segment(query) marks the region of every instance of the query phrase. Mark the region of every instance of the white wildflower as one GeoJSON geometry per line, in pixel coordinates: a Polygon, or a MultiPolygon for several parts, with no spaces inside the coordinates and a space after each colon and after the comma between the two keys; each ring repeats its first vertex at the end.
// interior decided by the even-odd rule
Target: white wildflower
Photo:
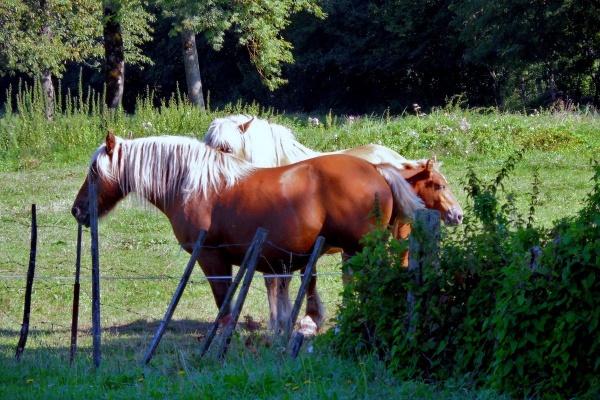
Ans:
{"type": "Polygon", "coordinates": [[[317,117],[313,118],[309,116],[308,119],[308,125],[311,126],[319,126],[319,121],[317,117]]]}

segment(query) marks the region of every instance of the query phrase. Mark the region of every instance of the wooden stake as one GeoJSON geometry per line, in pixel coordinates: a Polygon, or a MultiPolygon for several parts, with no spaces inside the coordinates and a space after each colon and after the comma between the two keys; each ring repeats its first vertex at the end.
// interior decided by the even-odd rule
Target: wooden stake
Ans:
{"type": "Polygon", "coordinates": [[[219,321],[229,313],[231,309],[230,305],[234,294],[246,271],[249,260],[257,243],[259,233],[257,232],[251,244],[247,251],[240,267],[228,291],[215,320],[205,338],[200,351],[200,358],[202,358],[208,350],[216,334],[219,325],[219,321]]]}
{"type": "Polygon", "coordinates": [[[81,253],[82,229],[82,225],[78,223],[78,228],[76,252],[76,261],[75,268],[76,266],[73,300],[72,320],[71,335],[70,358],[70,364],[73,365],[76,352],[77,342],[78,320],[80,292],[80,275],[81,253]]]}
{"type": "Polygon", "coordinates": [[[17,360],[19,360],[24,350],[27,340],[29,328],[31,304],[32,287],[34,278],[37,247],[37,228],[36,205],[32,204],[31,240],[29,266],[27,275],[25,295],[23,320],[20,337],[16,350],[15,356],[17,360]]]}
{"type": "Polygon", "coordinates": [[[229,346],[231,335],[237,323],[239,316],[247,295],[252,278],[256,269],[258,258],[261,253],[262,246],[266,238],[267,232],[264,228],[258,228],[255,238],[254,246],[252,246],[252,254],[251,254],[243,282],[234,307],[231,314],[231,319],[225,328],[220,351],[219,358],[223,358],[229,346]]]}
{"type": "Polygon", "coordinates": [[[291,358],[295,359],[296,358],[303,343],[304,336],[301,332],[297,332],[294,338],[292,345],[290,354],[291,358]]]}
{"type": "Polygon", "coordinates": [[[164,331],[169,323],[188,282],[196,262],[200,254],[202,247],[207,235],[207,230],[202,229],[196,242],[189,261],[179,284],[174,294],[173,298],[161,323],[149,348],[144,359],[144,363],[148,364],[164,333],[164,331]]]}
{"type": "Polygon", "coordinates": [[[95,367],[99,367],[101,360],[101,339],[100,316],[100,287],[99,260],[98,237],[98,220],[97,197],[97,192],[96,185],[93,183],[89,185],[89,209],[90,221],[91,243],[92,273],[92,326],[93,348],[93,362],[95,367]]]}
{"type": "MultiPolygon", "coordinates": [[[[412,230],[409,239],[409,264],[408,269],[415,272],[415,283],[422,286],[423,280],[423,269],[426,267],[435,267],[437,262],[440,230],[441,213],[438,210],[424,209],[416,212],[412,230]]],[[[407,332],[411,333],[415,331],[417,322],[413,314],[414,307],[416,300],[412,292],[408,291],[407,295],[408,309],[408,314],[405,328],[407,332]]]]}
{"type": "Polygon", "coordinates": [[[299,290],[298,294],[292,309],[285,333],[286,343],[288,342],[299,313],[300,309],[309,284],[313,277],[312,272],[317,261],[321,254],[324,241],[323,237],[319,236],[315,243],[314,248],[306,268],[304,274],[299,290]]]}

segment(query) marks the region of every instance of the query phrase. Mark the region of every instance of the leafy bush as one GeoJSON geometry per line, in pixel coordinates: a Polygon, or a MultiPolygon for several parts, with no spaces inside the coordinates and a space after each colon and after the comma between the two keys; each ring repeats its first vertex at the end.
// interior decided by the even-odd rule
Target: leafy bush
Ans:
{"type": "Polygon", "coordinates": [[[550,230],[533,227],[538,182],[536,177],[532,185],[530,214],[525,217],[516,213],[511,194],[500,202],[502,183],[519,159],[519,154],[509,158],[492,183],[484,184],[471,171],[466,187],[471,203],[467,209],[463,228],[442,238],[438,261],[424,267],[422,284],[416,285],[412,272],[401,268],[397,257],[403,248],[395,241],[388,241],[387,231],[377,230],[364,239],[365,250],[349,263],[355,273],[351,284],[346,287],[338,321],[337,334],[329,333],[329,339],[339,351],[374,352],[385,359],[399,377],[450,382],[500,390],[512,396],[559,398],[579,396],[591,397],[600,395],[600,327],[600,167],[596,166],[595,185],[583,210],[574,218],[560,221],[550,230]],[[415,299],[412,315],[408,312],[407,294],[410,290],[415,299]],[[417,322],[413,326],[406,325],[409,315],[417,322]]]}
{"type": "Polygon", "coordinates": [[[513,277],[513,282],[506,281],[498,295],[496,314],[492,322],[496,328],[497,342],[491,367],[491,378],[496,386],[506,390],[511,389],[528,396],[543,392],[548,397],[561,398],[577,396],[600,396],[600,328],[598,324],[600,317],[600,167],[596,164],[593,190],[588,196],[586,204],[576,217],[558,222],[551,233],[551,241],[542,249],[538,264],[527,270],[519,270],[516,265],[509,265],[503,274],[507,277],[513,277]]]}
{"type": "Polygon", "coordinates": [[[394,339],[390,333],[391,323],[397,316],[406,314],[406,287],[410,278],[403,267],[400,256],[408,247],[406,241],[390,241],[390,232],[379,226],[363,239],[365,247],[363,251],[348,261],[343,267],[348,271],[352,271],[352,277],[345,286],[343,307],[338,317],[338,325],[341,329],[337,333],[336,341],[342,354],[366,354],[375,351],[382,351],[381,356],[386,357],[394,339]]]}

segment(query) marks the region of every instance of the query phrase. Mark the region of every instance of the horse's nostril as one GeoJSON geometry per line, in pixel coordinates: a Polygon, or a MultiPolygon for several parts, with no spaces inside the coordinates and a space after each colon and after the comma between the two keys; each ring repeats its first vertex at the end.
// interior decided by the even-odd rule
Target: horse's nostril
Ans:
{"type": "Polygon", "coordinates": [[[79,213],[79,209],[76,207],[72,207],[71,212],[72,216],[73,215],[76,219],[79,213]]]}
{"type": "Polygon", "coordinates": [[[454,226],[462,224],[464,215],[461,210],[460,212],[454,209],[452,209],[447,213],[445,218],[444,221],[447,225],[454,225],[454,226]]]}

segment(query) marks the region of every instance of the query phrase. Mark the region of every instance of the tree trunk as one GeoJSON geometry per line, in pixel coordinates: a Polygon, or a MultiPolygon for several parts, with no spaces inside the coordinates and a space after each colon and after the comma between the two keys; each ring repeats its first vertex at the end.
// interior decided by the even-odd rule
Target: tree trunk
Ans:
{"type": "MultiPolygon", "coordinates": [[[[50,70],[45,69],[41,78],[42,88],[45,98],[45,111],[46,117],[48,121],[52,121],[54,113],[55,101],[55,93],[53,84],[52,79],[52,74],[50,70]]],[[[52,30],[50,26],[45,22],[42,27],[42,31],[41,35],[50,38],[52,37],[52,30]]],[[[40,6],[41,12],[46,15],[49,14],[46,0],[40,0],[40,6]]]]}
{"type": "Polygon", "coordinates": [[[548,84],[549,92],[551,99],[552,103],[556,101],[556,95],[555,80],[554,73],[551,71],[550,71],[548,79],[548,84]]]}
{"type": "Polygon", "coordinates": [[[119,17],[119,10],[113,5],[105,3],[103,10],[105,20],[104,31],[104,40],[106,63],[105,77],[106,81],[106,106],[110,109],[117,109],[121,102],[123,94],[124,84],[124,50],[119,17]]]}
{"type": "Polygon", "coordinates": [[[196,45],[194,32],[187,30],[182,30],[181,35],[183,50],[183,56],[188,92],[188,96],[191,103],[205,110],[205,105],[203,96],[197,49],[196,45]]]}
{"type": "Polygon", "coordinates": [[[493,69],[489,69],[489,72],[493,81],[492,85],[493,93],[494,100],[497,107],[499,106],[500,102],[498,96],[498,83],[497,74],[495,70],[493,69]]]}
{"type": "Polygon", "coordinates": [[[600,66],[599,66],[595,74],[593,72],[592,77],[592,83],[593,81],[595,87],[594,94],[594,98],[593,102],[595,107],[600,108],[600,66]]]}
{"type": "Polygon", "coordinates": [[[46,117],[48,121],[52,121],[54,113],[55,103],[55,93],[53,84],[52,80],[52,76],[49,70],[45,70],[44,74],[43,74],[41,79],[42,87],[43,92],[45,96],[45,111],[46,117]]]}
{"type": "Polygon", "coordinates": [[[525,77],[523,76],[522,75],[520,79],[521,81],[521,99],[523,106],[524,107],[525,107],[526,101],[526,94],[525,81],[525,77]]]}

